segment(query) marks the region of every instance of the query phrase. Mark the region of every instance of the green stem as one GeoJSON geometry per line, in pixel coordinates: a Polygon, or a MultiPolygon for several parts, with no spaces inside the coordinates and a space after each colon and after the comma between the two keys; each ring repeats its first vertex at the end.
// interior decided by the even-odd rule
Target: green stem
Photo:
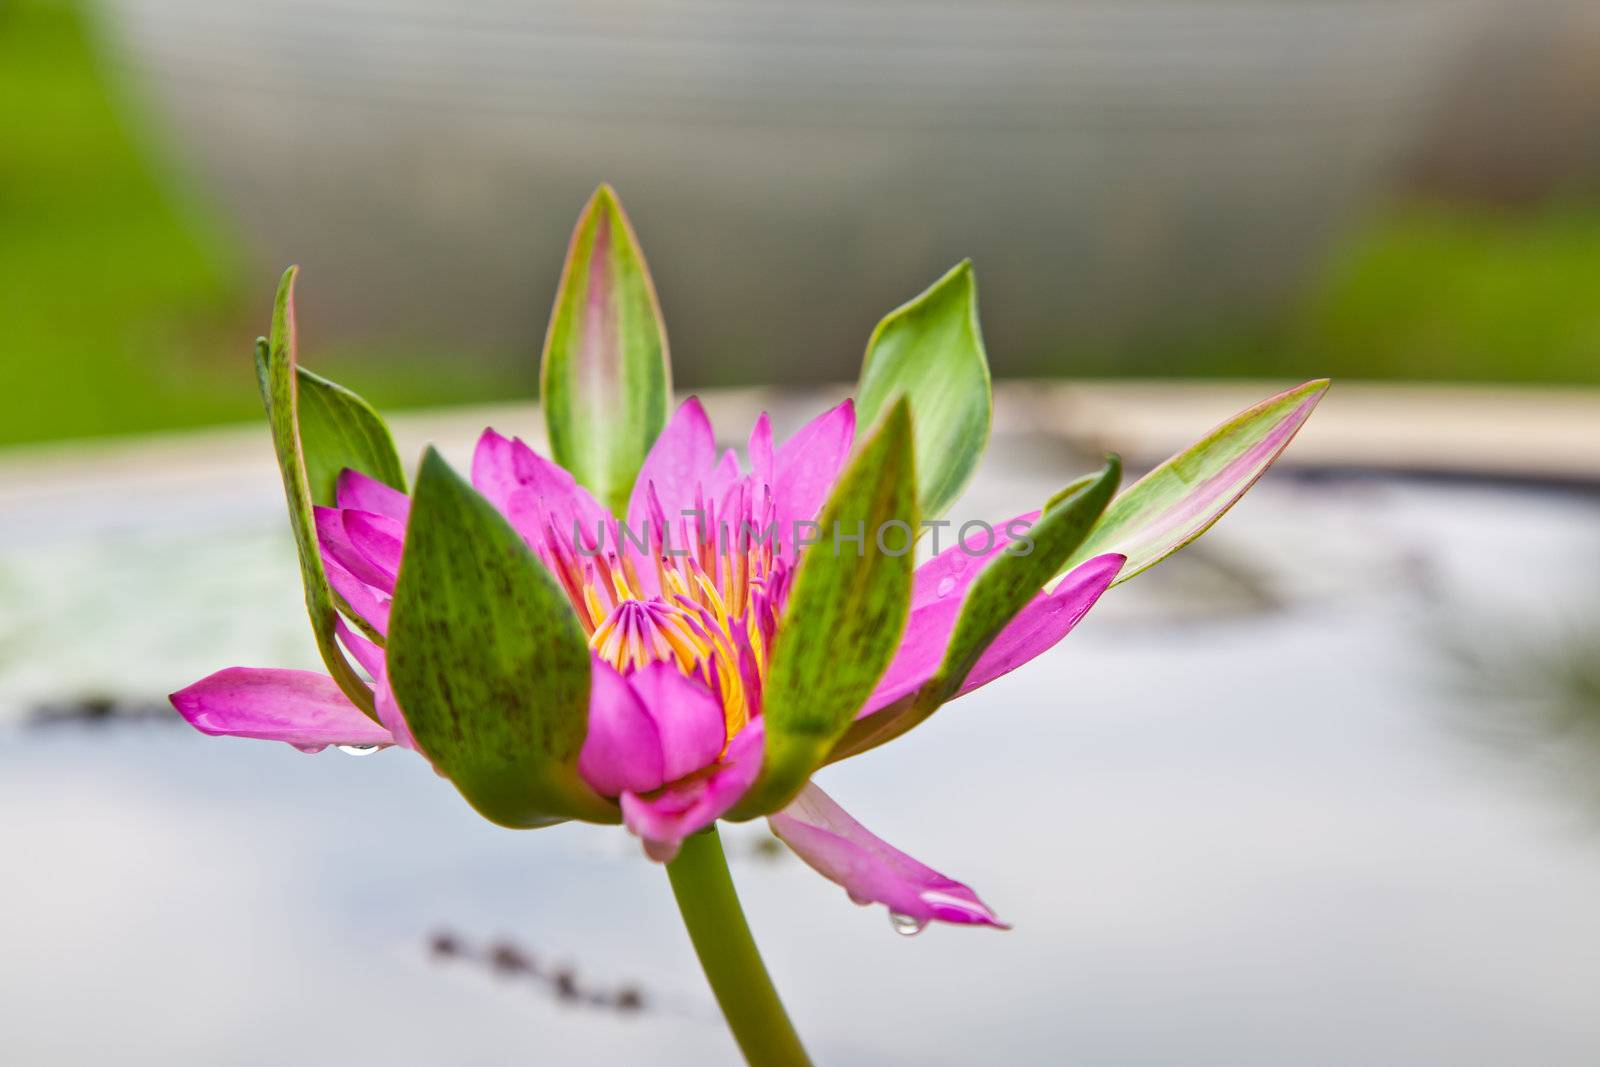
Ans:
{"type": "Polygon", "coordinates": [[[758,1067],[809,1067],[810,1061],[770,979],[751,934],[735,890],[716,828],[712,827],[685,840],[667,870],[682,917],[705,974],[728,1025],[747,1062],[758,1067]]]}

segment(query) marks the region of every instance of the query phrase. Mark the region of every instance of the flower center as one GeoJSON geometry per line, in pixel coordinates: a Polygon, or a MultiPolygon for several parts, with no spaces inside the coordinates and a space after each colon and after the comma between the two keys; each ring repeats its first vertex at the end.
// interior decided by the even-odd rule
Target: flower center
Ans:
{"type": "Polygon", "coordinates": [[[638,562],[644,554],[607,552],[583,556],[554,538],[554,570],[572,601],[595,653],[624,674],[656,662],[670,662],[720,696],[729,739],[760,711],[760,695],[772,639],[788,583],[789,565],[774,552],[773,544],[734,530],[720,530],[714,521],[682,524],[670,542],[656,530],[650,586],[642,581],[638,562]]]}

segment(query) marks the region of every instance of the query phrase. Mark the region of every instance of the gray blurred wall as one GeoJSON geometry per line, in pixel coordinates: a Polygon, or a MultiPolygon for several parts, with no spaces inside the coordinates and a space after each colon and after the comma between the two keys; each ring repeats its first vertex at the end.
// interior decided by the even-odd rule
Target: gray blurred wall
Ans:
{"type": "Polygon", "coordinates": [[[1072,346],[1129,346],[1158,330],[1269,313],[1293,293],[1334,235],[1413,163],[1420,132],[1439,119],[1441,93],[1510,0],[1175,0],[1166,3],[700,0],[549,0],[542,2],[110,0],[111,45],[227,221],[244,237],[256,286],[265,295],[282,264],[301,262],[303,319],[323,342],[366,336],[504,350],[537,346],[571,220],[600,179],[618,186],[655,266],[681,383],[850,377],[871,323],[965,255],[977,260],[991,357],[1000,373],[1069,368],[1072,346]]]}

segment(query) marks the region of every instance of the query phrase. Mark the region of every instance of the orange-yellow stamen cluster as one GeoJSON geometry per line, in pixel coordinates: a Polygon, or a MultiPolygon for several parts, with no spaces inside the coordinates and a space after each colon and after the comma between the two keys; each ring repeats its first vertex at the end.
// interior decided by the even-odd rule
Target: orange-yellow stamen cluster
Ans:
{"type": "Polygon", "coordinates": [[[668,662],[707,685],[721,699],[729,738],[742,729],[759,707],[759,694],[787,567],[775,556],[772,542],[725,533],[720,544],[703,529],[683,532],[691,549],[676,549],[658,537],[654,557],[653,589],[647,589],[632,556],[607,553],[584,558],[580,567],[575,552],[557,550],[554,570],[573,601],[595,654],[624,674],[656,662],[668,662]]]}

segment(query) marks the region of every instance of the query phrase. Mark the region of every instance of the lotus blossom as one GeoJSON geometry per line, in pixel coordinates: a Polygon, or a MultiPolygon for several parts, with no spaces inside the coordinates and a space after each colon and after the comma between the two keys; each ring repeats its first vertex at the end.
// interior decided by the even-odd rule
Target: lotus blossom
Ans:
{"type": "MultiPolygon", "coordinates": [[[[686,837],[725,814],[755,783],[762,759],[762,683],[800,550],[777,530],[817,517],[851,450],[856,425],[853,401],[836,405],[777,447],[764,413],[749,436],[750,469],[743,472],[733,451],[719,451],[709,418],[697,398],[683,403],[646,458],[621,523],[565,470],[519,441],[486,429],[473,456],[471,485],[509,521],[563,590],[587,640],[591,681],[586,735],[575,767],[591,790],[618,805],[621,819],[655,860],[670,860],[686,837]],[[775,531],[770,538],[737,546],[732,530],[775,531]],[[720,553],[713,531],[736,547],[720,553]],[[599,551],[608,534],[621,551],[599,551]]],[[[179,711],[203,732],[284,741],[306,750],[394,745],[418,749],[388,682],[384,648],[403,550],[410,499],[404,494],[351,468],[339,474],[334,507],[313,507],[321,566],[353,618],[336,622],[338,640],[374,681],[376,720],[363,713],[327,675],[299,670],[228,668],[172,696],[179,711]]],[[[882,902],[910,919],[998,925],[995,916],[966,886],[931,871],[871,836],[813,785],[773,819],[773,829],[812,866],[845,886],[856,900],[882,902]]],[[[965,589],[981,571],[981,557],[962,544],[946,550],[916,571],[906,630],[893,661],[857,715],[863,722],[926,682],[940,663],[965,589]]],[[[996,678],[1063,638],[1117,575],[1125,557],[1108,552],[1083,563],[1004,629],[962,684],[962,693],[996,678]]]]}
{"type": "MultiPolygon", "coordinates": [[[[762,413],[738,451],[722,447],[701,402],[691,396],[667,418],[671,368],[653,288],[631,228],[605,186],[579,218],[546,342],[541,389],[552,457],[488,428],[464,479],[430,448],[409,491],[385,425],[361,398],[297,366],[292,267],[279,291],[270,341],[257,342],[257,366],[287,493],[313,627],[329,673],[232,666],[172,695],[177,710],[201,732],[285,742],[305,750],[403,748],[420,754],[490,820],[533,828],[568,819],[623,824],[670,873],[685,865],[679,852],[720,819],[766,818],[777,837],[858,903],[884,904],[904,930],[934,923],[1003,926],[973,890],[878,839],[810,781],[824,764],[863,753],[927,720],[940,706],[1042,655],[1068,634],[1104,593],[1199,536],[1259,478],[1309,416],[1328,384],[1315,380],[1242,412],[1120,494],[1117,460],[1021,513],[963,525],[955,542],[938,549],[939,519],[963,487],[989,434],[990,392],[970,267],[964,263],[882,322],[871,338],[857,396],[821,413],[780,444],[762,413]],[[916,566],[911,546],[932,529],[936,548],[916,566]]],[[[736,1016],[705,941],[690,927],[731,1023],[736,1016]]],[[[747,1056],[762,1038],[734,1023],[747,1056]]]]}

